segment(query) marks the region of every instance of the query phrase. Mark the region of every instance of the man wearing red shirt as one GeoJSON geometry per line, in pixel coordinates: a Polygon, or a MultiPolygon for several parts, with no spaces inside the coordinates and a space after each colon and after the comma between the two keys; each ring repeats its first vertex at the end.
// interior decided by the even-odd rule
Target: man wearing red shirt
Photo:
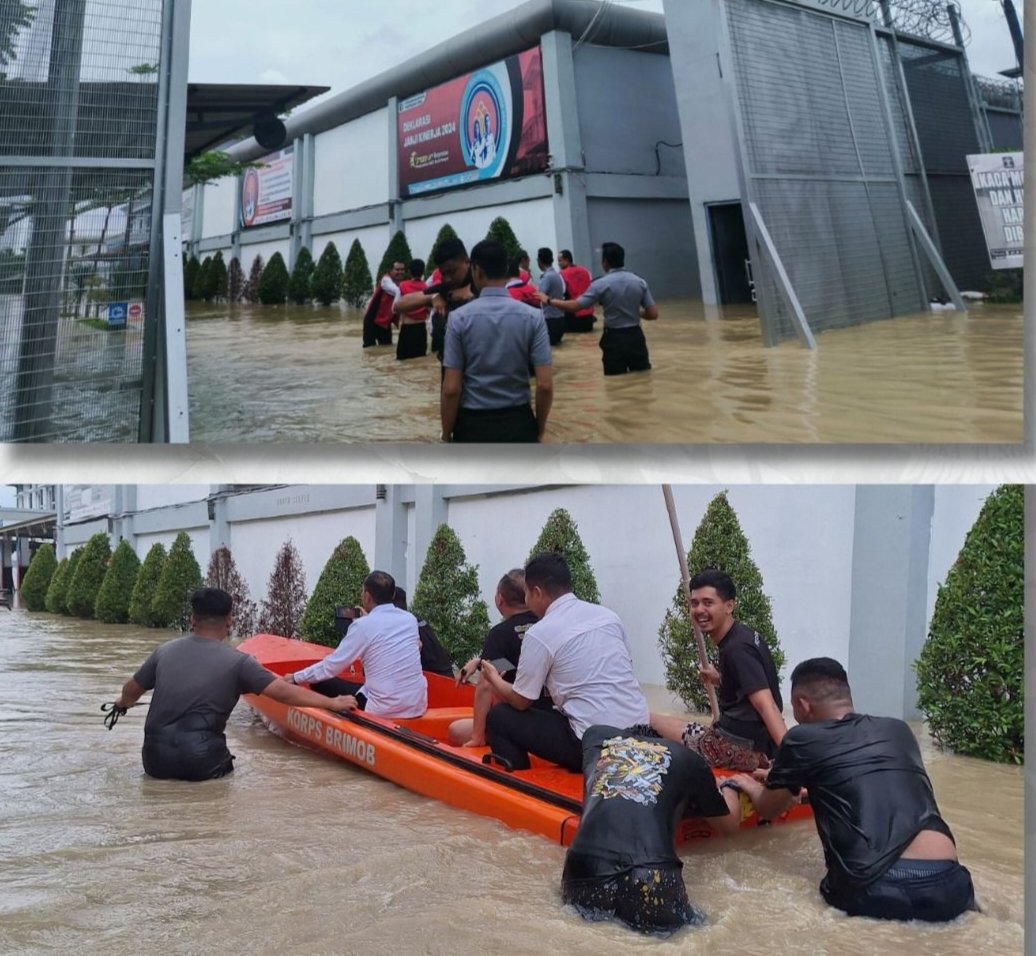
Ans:
{"type": "Polygon", "coordinates": [[[393,345],[392,328],[395,321],[393,310],[393,304],[400,294],[399,285],[407,276],[407,265],[403,262],[395,262],[391,272],[383,277],[369,304],[364,317],[363,336],[363,348],[369,348],[378,345],[385,345],[389,346],[393,345]]]}
{"type": "MultiPolygon", "coordinates": [[[[588,270],[575,264],[572,252],[563,249],[559,254],[560,274],[565,284],[568,300],[578,300],[590,287],[594,278],[588,270]]],[[[566,332],[581,333],[592,333],[597,318],[593,307],[566,317],[566,332]]]]}
{"type": "Polygon", "coordinates": [[[541,310],[542,306],[537,289],[532,286],[528,278],[523,277],[519,259],[514,259],[509,264],[509,280],[507,286],[507,290],[514,299],[541,310]]]}
{"type": "MultiPolygon", "coordinates": [[[[428,341],[427,322],[429,315],[429,308],[422,308],[400,316],[400,331],[397,349],[397,360],[402,361],[426,356],[428,352],[428,341]]],[[[423,279],[426,264],[421,260],[414,260],[410,265],[410,278],[399,284],[400,295],[405,296],[425,292],[428,287],[423,279]]]]}

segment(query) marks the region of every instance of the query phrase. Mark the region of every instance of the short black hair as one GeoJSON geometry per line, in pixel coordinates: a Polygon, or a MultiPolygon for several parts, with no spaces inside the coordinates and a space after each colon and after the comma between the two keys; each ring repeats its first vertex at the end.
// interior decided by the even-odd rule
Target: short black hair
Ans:
{"type": "Polygon", "coordinates": [[[791,687],[793,694],[797,691],[805,692],[808,697],[819,702],[836,702],[851,701],[851,690],[845,669],[839,662],[831,658],[821,657],[806,660],[797,665],[791,674],[791,687]]]}
{"type": "Polygon", "coordinates": [[[412,278],[419,280],[423,278],[426,271],[426,264],[424,260],[416,259],[410,263],[409,271],[412,278]]]}
{"type": "Polygon", "coordinates": [[[566,259],[571,262],[574,262],[574,257],[571,251],[566,249],[567,250],[561,250],[558,255],[558,259],[566,259]]]}
{"type": "Polygon", "coordinates": [[[467,248],[460,239],[446,238],[439,245],[436,250],[434,260],[435,266],[440,268],[447,263],[468,258],[467,248]]]}
{"type": "Polygon", "coordinates": [[[516,257],[510,260],[508,266],[508,278],[521,278],[521,260],[516,257]]]}
{"type": "Polygon", "coordinates": [[[550,266],[554,264],[554,254],[552,250],[548,248],[541,248],[538,252],[538,263],[550,266]]]}
{"type": "Polygon", "coordinates": [[[567,562],[563,555],[558,552],[543,552],[531,559],[525,566],[525,583],[527,587],[538,587],[551,596],[558,596],[572,591],[572,576],[567,562]]]}
{"type": "Polygon", "coordinates": [[[710,568],[700,572],[693,577],[690,582],[690,589],[693,590],[706,587],[713,587],[723,601],[736,600],[736,588],[730,576],[718,569],[710,568]]]}
{"type": "Polygon", "coordinates": [[[519,249],[517,253],[516,257],[519,263],[529,260],[530,256],[528,252],[524,249],[519,249]]]}
{"type": "Polygon", "coordinates": [[[486,240],[479,243],[472,249],[471,256],[472,267],[480,268],[489,280],[499,280],[507,278],[508,272],[508,265],[507,252],[503,244],[490,240],[486,240]]]}
{"type": "Polygon", "coordinates": [[[620,269],[625,267],[626,257],[625,249],[621,245],[612,242],[608,242],[603,245],[602,252],[602,259],[609,267],[620,269]]]}
{"type": "Polygon", "coordinates": [[[404,610],[408,610],[407,601],[407,593],[403,588],[396,586],[394,590],[393,599],[393,604],[399,609],[404,610]]]}
{"type": "Polygon", "coordinates": [[[212,588],[203,588],[193,592],[191,599],[192,613],[199,622],[208,623],[216,623],[221,622],[231,615],[233,608],[233,599],[230,594],[220,589],[212,588]]]}
{"type": "Polygon", "coordinates": [[[525,606],[525,586],[526,576],[523,569],[513,569],[503,576],[498,583],[497,589],[506,604],[511,607],[525,606]]]}
{"type": "Polygon", "coordinates": [[[363,588],[369,594],[376,605],[383,605],[393,603],[396,587],[394,578],[386,572],[374,571],[364,581],[363,588]]]}

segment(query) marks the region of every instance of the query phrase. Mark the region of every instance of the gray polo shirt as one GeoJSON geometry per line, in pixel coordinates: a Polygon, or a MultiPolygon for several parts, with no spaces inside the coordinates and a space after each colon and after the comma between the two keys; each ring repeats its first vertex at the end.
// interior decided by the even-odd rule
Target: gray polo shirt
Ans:
{"type": "Polygon", "coordinates": [[[443,367],[463,371],[462,409],[488,410],[518,407],[530,403],[529,368],[552,365],[552,356],[548,332],[542,312],[514,299],[505,288],[482,289],[479,299],[463,306],[451,314],[446,333],[443,367]]]}
{"type": "MultiPolygon", "coordinates": [[[[551,299],[557,301],[566,301],[566,287],[563,279],[554,268],[550,268],[543,273],[538,286],[538,290],[546,295],[551,299]]],[[[550,319],[564,318],[564,313],[560,310],[546,304],[543,309],[544,317],[550,319]]]]}
{"type": "Polygon", "coordinates": [[[604,328],[614,330],[638,327],[641,323],[640,308],[650,309],[656,305],[646,280],[625,269],[614,269],[602,277],[595,280],[585,294],[578,300],[581,309],[588,309],[598,304],[602,304],[604,311],[604,328]]]}

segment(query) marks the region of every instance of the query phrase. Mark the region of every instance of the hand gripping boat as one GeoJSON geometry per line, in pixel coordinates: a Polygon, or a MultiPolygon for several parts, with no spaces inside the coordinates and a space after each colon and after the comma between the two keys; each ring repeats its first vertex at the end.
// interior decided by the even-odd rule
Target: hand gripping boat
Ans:
{"type": "MultiPolygon", "coordinates": [[[[387,720],[361,713],[337,714],[324,709],[291,707],[263,696],[246,695],[245,700],[276,732],[290,740],[335,756],[418,794],[432,798],[453,807],[498,820],[515,829],[537,833],[566,847],[571,843],[581,819],[583,776],[534,758],[529,771],[510,772],[495,763],[487,748],[457,748],[448,744],[448,727],[453,721],[472,716],[473,687],[457,688],[452,680],[427,673],[429,708],[423,718],[408,720],[387,720]]],[[[331,654],[331,648],[260,634],[239,644],[238,650],[253,655],[266,668],[279,675],[298,671],[331,654]]],[[[676,836],[681,844],[714,836],[714,830],[703,820],[684,819],[676,836]]],[[[813,815],[808,806],[794,806],[781,820],[807,819],[813,815]]],[[[363,681],[359,662],[340,676],[350,680],[363,681]]],[[[745,829],[762,823],[755,814],[745,815],[740,825],[745,829]]],[[[730,775],[723,771],[713,771],[719,777],[730,775]]]]}

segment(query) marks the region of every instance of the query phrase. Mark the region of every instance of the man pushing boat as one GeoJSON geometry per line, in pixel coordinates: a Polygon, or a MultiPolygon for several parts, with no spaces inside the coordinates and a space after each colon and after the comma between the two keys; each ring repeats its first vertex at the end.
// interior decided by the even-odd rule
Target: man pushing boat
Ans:
{"type": "Polygon", "coordinates": [[[262,695],[295,707],[318,707],[345,712],[356,707],[352,698],[338,697],[330,699],[314,692],[282,682],[250,656],[225,645],[232,622],[233,601],[230,595],[219,589],[201,589],[192,595],[191,633],[158,647],[124,686],[114,705],[115,713],[126,713],[148,689],[153,691],[146,723],[142,757],[145,773],[152,777],[197,782],[221,777],[233,771],[234,758],[228,750],[224,733],[227,720],[242,694],[262,695]]]}

